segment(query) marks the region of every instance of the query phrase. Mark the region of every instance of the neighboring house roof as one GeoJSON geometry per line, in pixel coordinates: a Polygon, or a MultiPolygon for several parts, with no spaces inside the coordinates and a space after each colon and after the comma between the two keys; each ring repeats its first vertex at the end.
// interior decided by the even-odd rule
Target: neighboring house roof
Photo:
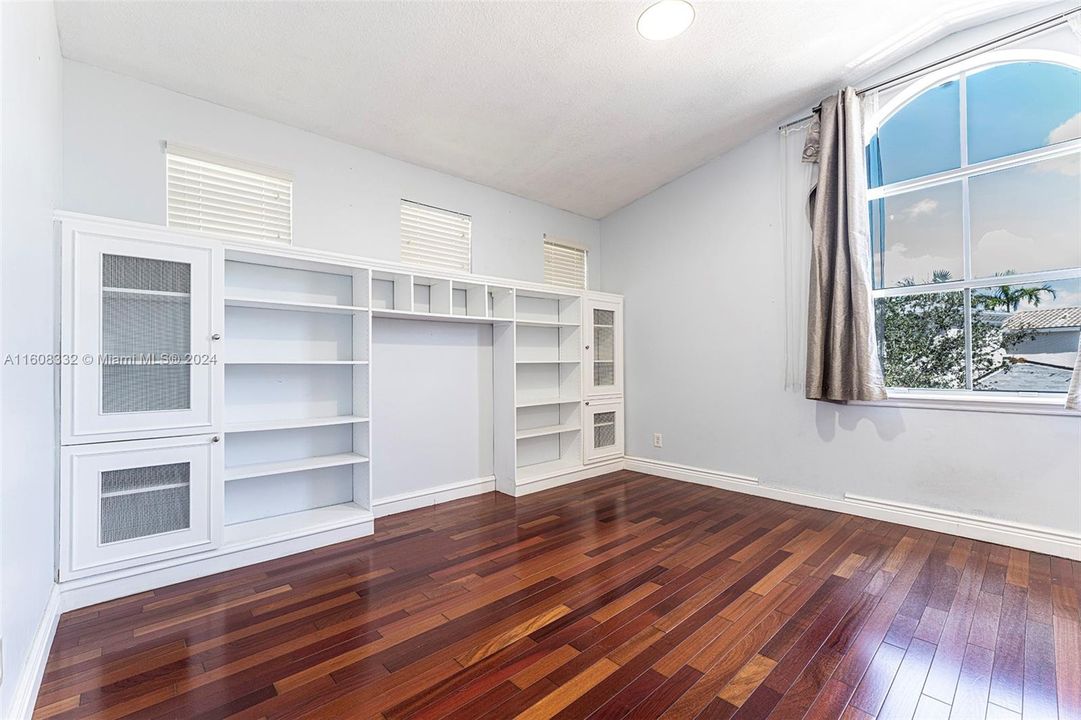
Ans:
{"type": "Polygon", "coordinates": [[[1072,377],[1072,368],[1033,362],[1017,362],[976,379],[973,387],[977,390],[1024,392],[1067,392],[1072,377]]]}
{"type": "Polygon", "coordinates": [[[1081,326],[1081,306],[1028,310],[1016,312],[1003,322],[1002,327],[1007,330],[1037,329],[1073,328],[1081,326]]]}

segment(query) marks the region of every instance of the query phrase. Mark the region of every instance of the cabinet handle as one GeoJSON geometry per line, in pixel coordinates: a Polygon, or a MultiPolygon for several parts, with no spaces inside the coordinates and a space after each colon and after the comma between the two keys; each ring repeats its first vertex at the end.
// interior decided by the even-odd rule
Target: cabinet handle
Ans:
{"type": "Polygon", "coordinates": [[[585,401],[584,405],[589,407],[590,403],[589,401],[585,401]]]}
{"type": "Polygon", "coordinates": [[[588,350],[590,349],[590,346],[589,345],[585,345],[585,349],[588,350]]]}
{"type": "Polygon", "coordinates": [[[217,443],[221,440],[220,436],[216,435],[211,437],[211,442],[213,443],[217,443]]]}
{"type": "Polygon", "coordinates": [[[210,336],[212,340],[216,341],[221,339],[221,334],[219,333],[214,333],[210,336]]]}

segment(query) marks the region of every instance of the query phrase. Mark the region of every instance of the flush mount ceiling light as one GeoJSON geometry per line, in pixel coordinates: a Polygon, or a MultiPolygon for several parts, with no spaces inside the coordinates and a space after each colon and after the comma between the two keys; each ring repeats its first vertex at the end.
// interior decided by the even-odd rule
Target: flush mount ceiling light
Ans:
{"type": "Polygon", "coordinates": [[[666,40],[677,36],[686,30],[693,22],[695,15],[693,7],[685,0],[660,0],[646,9],[640,16],[637,23],[637,29],[640,35],[649,40],[666,40]]]}

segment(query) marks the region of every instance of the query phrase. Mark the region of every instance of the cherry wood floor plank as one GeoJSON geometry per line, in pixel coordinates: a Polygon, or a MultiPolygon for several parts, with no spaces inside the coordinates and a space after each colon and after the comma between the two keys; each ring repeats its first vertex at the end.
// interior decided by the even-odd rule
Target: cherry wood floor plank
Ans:
{"type": "Polygon", "coordinates": [[[1081,564],[994,545],[620,470],[605,476],[519,498],[488,493],[379,519],[375,535],[119,599],[64,614],[59,623],[35,710],[34,718],[291,720],[333,718],[384,720],[505,720],[513,717],[594,720],[677,718],[725,719],[1026,718],[1081,720],[1081,564]]]}

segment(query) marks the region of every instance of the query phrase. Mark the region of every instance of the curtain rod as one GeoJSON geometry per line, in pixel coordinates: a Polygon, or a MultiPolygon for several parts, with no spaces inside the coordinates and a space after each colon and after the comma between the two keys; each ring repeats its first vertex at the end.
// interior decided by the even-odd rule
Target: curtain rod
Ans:
{"type": "MultiPolygon", "coordinates": [[[[1068,10],[959,52],[861,89],[857,91],[858,95],[887,88],[908,80],[914,79],[941,67],[977,53],[1033,35],[1064,23],[1071,14],[1081,11],[1081,5],[1068,10]]],[[[783,131],[812,119],[821,106],[815,106],[810,114],[779,126],[778,130],[783,131]]]]}

